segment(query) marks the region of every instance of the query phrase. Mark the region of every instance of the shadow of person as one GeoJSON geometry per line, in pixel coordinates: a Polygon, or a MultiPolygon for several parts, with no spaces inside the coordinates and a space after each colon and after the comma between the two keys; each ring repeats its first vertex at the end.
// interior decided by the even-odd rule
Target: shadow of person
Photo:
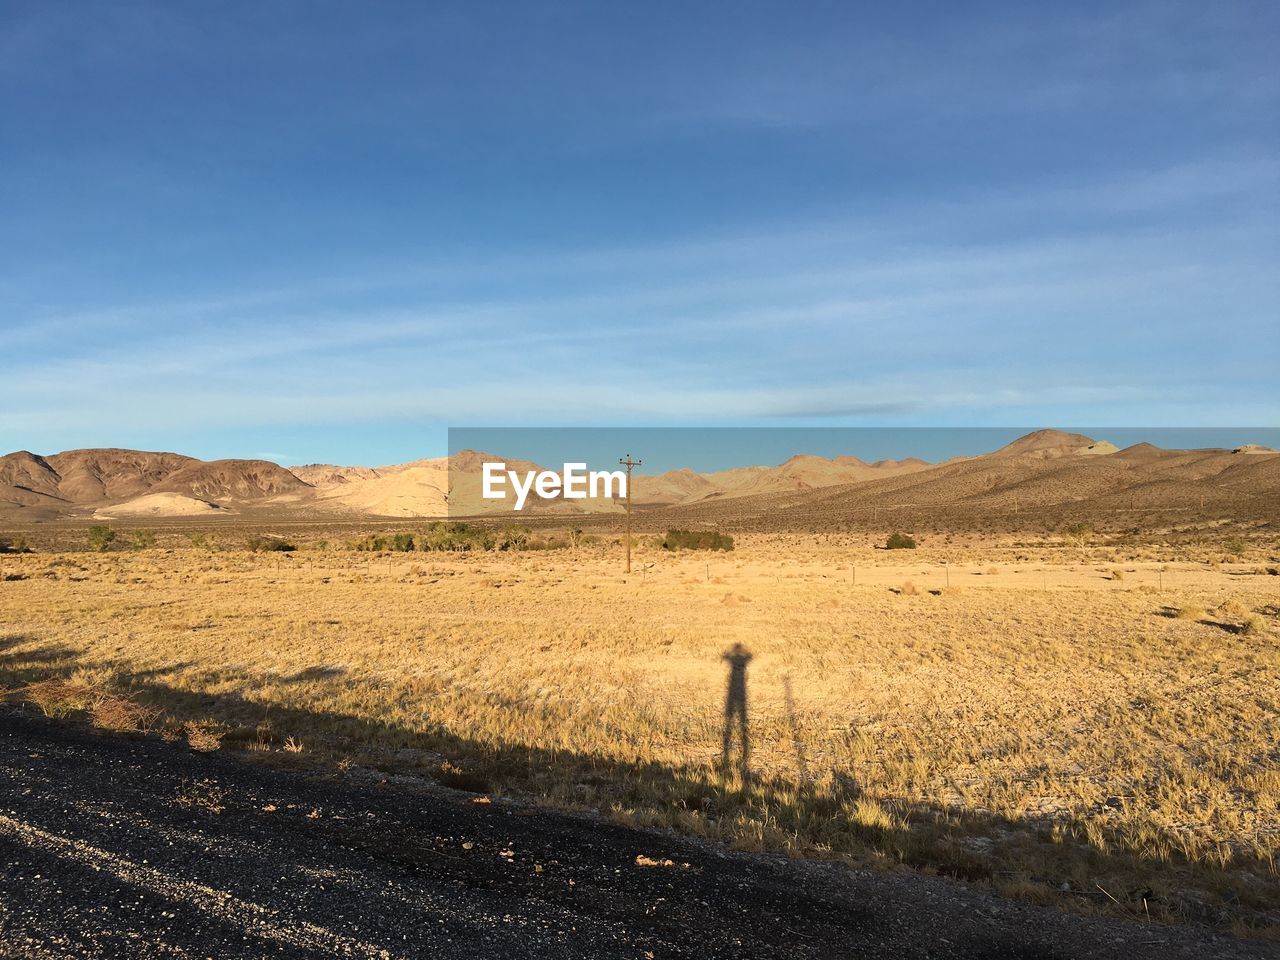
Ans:
{"type": "Polygon", "coordinates": [[[785,709],[796,761],[798,783],[802,789],[807,787],[809,782],[804,745],[795,706],[790,674],[785,672],[782,678],[785,709]]]}
{"type": "Polygon", "coordinates": [[[743,786],[750,780],[749,755],[749,741],[746,690],[746,666],[753,657],[740,642],[736,644],[721,657],[729,664],[729,674],[725,705],[722,757],[722,768],[726,778],[732,768],[731,753],[735,723],[738,729],[740,745],[739,763],[738,767],[743,786]]]}

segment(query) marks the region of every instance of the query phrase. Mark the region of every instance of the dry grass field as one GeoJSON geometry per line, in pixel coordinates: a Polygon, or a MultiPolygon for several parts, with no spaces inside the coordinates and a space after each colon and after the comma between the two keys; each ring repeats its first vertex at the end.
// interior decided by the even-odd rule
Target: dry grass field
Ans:
{"type": "Polygon", "coordinates": [[[667,553],[643,541],[631,577],[620,574],[620,548],[609,542],[547,552],[360,554],[305,544],[295,554],[249,554],[224,533],[219,550],[171,546],[104,553],[72,552],[0,556],[0,687],[53,713],[82,709],[104,727],[146,726],[154,734],[354,777],[419,774],[482,793],[514,792],[553,805],[601,810],[625,822],[669,827],[747,848],[922,870],[989,884],[1010,895],[1161,920],[1201,922],[1274,937],[1280,914],[1280,583],[1274,538],[1225,553],[1214,544],[1093,546],[1055,541],[929,537],[917,551],[877,551],[868,536],[742,535],[733,553],[667,553]],[[727,666],[721,656],[736,642],[746,646],[751,776],[721,762],[727,666]],[[123,707],[107,693],[165,713],[123,707]]]}

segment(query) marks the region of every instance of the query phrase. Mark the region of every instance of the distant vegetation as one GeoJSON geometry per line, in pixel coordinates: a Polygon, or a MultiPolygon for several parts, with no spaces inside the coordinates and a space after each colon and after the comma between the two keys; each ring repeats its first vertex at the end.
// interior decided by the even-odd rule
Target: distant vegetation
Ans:
{"type": "Polygon", "coordinates": [[[247,548],[254,552],[291,552],[297,549],[295,544],[281,537],[269,535],[256,535],[249,538],[246,542],[247,548]]]}
{"type": "Polygon", "coordinates": [[[489,530],[461,523],[448,523],[438,522],[431,524],[426,530],[416,534],[404,532],[395,534],[370,534],[356,540],[348,541],[347,547],[355,551],[368,552],[454,551],[461,552],[495,549],[496,536],[489,530]]]}
{"type": "Polygon", "coordinates": [[[118,536],[111,527],[103,525],[96,525],[89,528],[88,533],[88,541],[91,549],[98,552],[106,552],[118,536]]]}
{"type": "Polygon", "coordinates": [[[886,542],[886,549],[892,550],[899,549],[916,549],[918,545],[915,539],[908,535],[900,533],[891,534],[886,542]]]}
{"type": "Polygon", "coordinates": [[[134,549],[145,549],[154,547],[156,543],[156,534],[154,530],[142,529],[134,530],[132,537],[134,549]]]}
{"type": "Polygon", "coordinates": [[[732,536],[713,531],[694,531],[674,529],[669,529],[661,544],[663,549],[670,550],[684,549],[729,551],[734,549],[734,541],[732,536]]]}
{"type": "Polygon", "coordinates": [[[1092,524],[1083,522],[1079,522],[1066,527],[1063,534],[1070,539],[1078,541],[1083,541],[1088,539],[1094,532],[1094,528],[1092,524]]]}
{"type": "Polygon", "coordinates": [[[435,522],[418,533],[370,534],[346,544],[349,549],[364,552],[463,552],[561,549],[569,545],[568,541],[554,537],[536,538],[527,526],[509,526],[497,531],[487,528],[459,522],[435,522]]]}
{"type": "Polygon", "coordinates": [[[15,554],[28,553],[33,552],[27,540],[24,536],[18,535],[11,538],[7,537],[0,537],[0,554],[4,554],[8,553],[15,554]]]}

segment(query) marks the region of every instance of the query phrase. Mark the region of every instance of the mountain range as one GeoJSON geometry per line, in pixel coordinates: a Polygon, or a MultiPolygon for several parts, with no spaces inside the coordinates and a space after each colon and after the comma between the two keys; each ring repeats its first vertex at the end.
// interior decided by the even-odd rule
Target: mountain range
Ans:
{"type": "MultiPolygon", "coordinates": [[[[853,456],[823,457],[799,454],[775,466],[748,466],[708,474],[681,469],[633,478],[633,504],[639,509],[711,520],[721,516],[794,516],[798,519],[839,518],[871,507],[973,505],[1001,501],[1024,505],[1206,503],[1254,512],[1280,506],[1280,453],[1251,444],[1234,449],[1170,450],[1143,443],[1120,450],[1108,442],[1054,430],[1038,430],[988,454],[931,464],[915,458],[867,463],[853,456]]],[[[223,517],[288,514],[303,517],[434,517],[480,513],[495,505],[479,497],[479,464],[501,458],[468,450],[454,456],[376,467],[315,464],[287,468],[267,460],[201,460],[173,453],[95,447],[41,456],[23,450],[0,457],[0,517],[21,522],[62,518],[223,517]]],[[[623,506],[614,499],[578,501],[533,498],[527,512],[544,514],[617,513],[623,506]]],[[[510,470],[541,470],[529,461],[507,460],[510,470]]]]}

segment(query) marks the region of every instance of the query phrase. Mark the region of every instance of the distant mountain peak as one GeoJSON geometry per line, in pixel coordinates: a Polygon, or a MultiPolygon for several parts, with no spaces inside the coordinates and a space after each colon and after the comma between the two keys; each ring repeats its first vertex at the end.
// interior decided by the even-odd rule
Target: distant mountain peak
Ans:
{"type": "Polygon", "coordinates": [[[1041,429],[1029,433],[1009,443],[994,452],[991,456],[1004,457],[1030,456],[1041,459],[1074,454],[1095,446],[1099,442],[1085,435],[1070,433],[1055,429],[1041,429]]]}

